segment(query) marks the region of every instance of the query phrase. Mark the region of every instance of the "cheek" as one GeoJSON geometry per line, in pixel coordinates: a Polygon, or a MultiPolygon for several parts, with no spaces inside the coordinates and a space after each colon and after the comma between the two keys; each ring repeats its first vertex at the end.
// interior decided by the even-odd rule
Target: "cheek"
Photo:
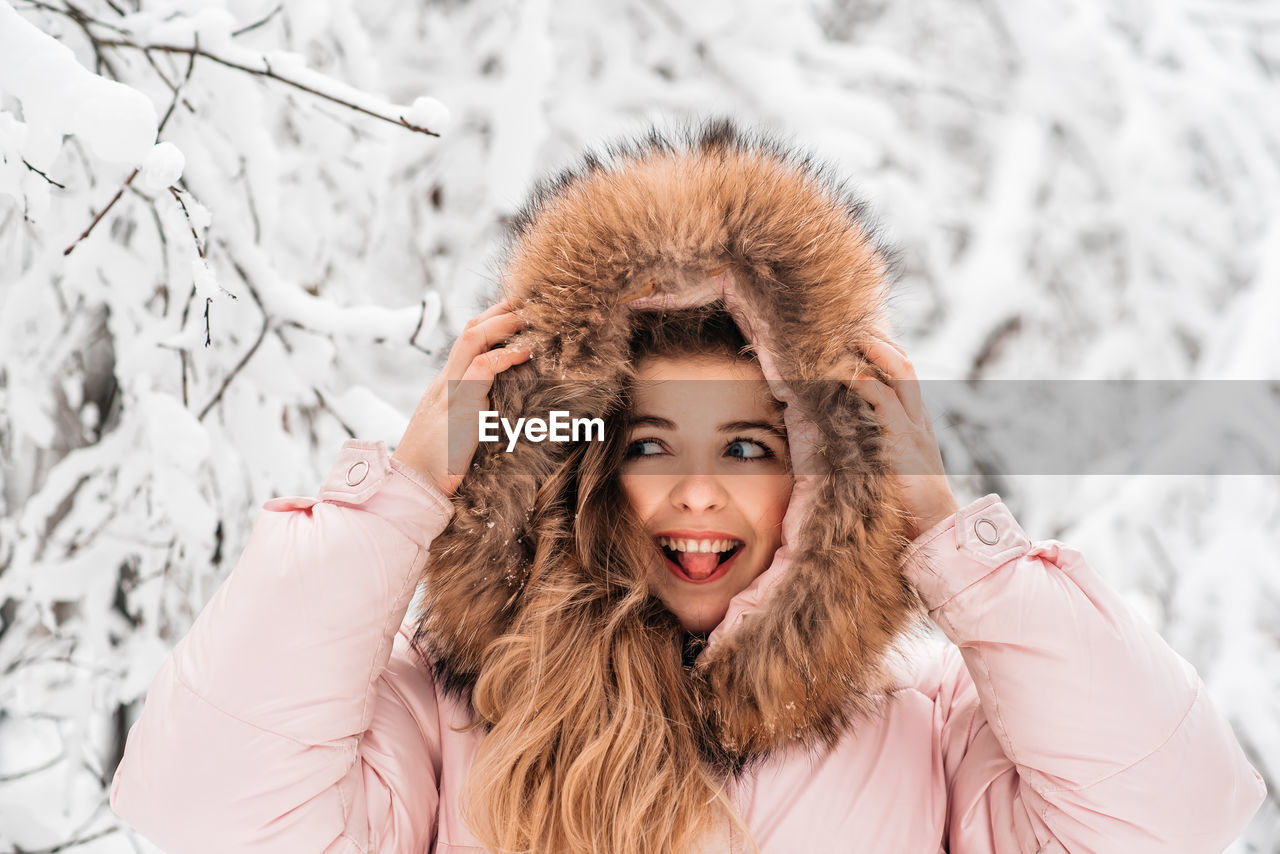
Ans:
{"type": "Polygon", "coordinates": [[[776,522],[780,525],[789,505],[792,491],[792,487],[789,482],[785,488],[777,493],[775,500],[774,512],[776,517],[776,522]]]}
{"type": "Polygon", "coordinates": [[[758,527],[767,531],[779,528],[789,505],[793,482],[788,477],[783,483],[771,478],[767,481],[758,484],[755,490],[755,517],[758,521],[758,527]]]}
{"type": "Polygon", "coordinates": [[[639,518],[643,520],[649,517],[654,498],[654,485],[645,483],[644,478],[636,476],[620,476],[619,481],[623,494],[639,518]]]}

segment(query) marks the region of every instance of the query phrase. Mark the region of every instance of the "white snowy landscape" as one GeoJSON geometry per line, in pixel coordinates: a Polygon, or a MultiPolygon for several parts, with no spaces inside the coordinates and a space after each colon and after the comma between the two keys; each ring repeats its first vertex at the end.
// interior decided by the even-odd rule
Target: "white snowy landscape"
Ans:
{"type": "MultiPolygon", "coordinates": [[[[384,0],[0,0],[0,853],[157,851],[110,812],[106,790],[151,678],[244,549],[258,507],[273,496],[313,495],[345,438],[397,440],[453,337],[496,289],[493,259],[506,225],[536,180],[572,164],[581,151],[648,128],[724,114],[781,136],[848,176],[901,258],[892,304],[895,331],[924,381],[1007,380],[1164,380],[1252,390],[1210,436],[1177,431],[1194,406],[1170,407],[1161,433],[1138,441],[1096,436],[1102,466],[1044,473],[1000,465],[999,444],[939,402],[930,409],[959,500],[998,491],[1031,537],[1069,542],[1197,669],[1270,792],[1230,854],[1280,852],[1280,198],[1280,3],[1257,0],[982,0],[689,3],[661,0],[403,3],[384,0]],[[1232,446],[1232,462],[1205,452],[1232,446]]],[[[1081,406],[1073,435],[1117,418],[1081,406]]]]}

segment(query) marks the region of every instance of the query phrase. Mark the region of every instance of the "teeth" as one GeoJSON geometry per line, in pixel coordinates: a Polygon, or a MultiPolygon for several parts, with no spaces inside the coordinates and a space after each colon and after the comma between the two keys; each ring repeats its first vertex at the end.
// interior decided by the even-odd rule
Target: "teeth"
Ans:
{"type": "Polygon", "coordinates": [[[724,552],[729,551],[741,542],[735,539],[699,540],[661,536],[657,538],[659,545],[678,551],[699,553],[724,552]]]}

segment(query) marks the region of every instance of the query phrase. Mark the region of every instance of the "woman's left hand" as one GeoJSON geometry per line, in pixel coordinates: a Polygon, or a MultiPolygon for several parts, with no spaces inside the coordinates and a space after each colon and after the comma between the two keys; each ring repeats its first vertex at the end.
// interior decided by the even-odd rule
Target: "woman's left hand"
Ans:
{"type": "Polygon", "coordinates": [[[865,349],[866,356],[890,378],[888,385],[871,376],[854,376],[848,383],[874,410],[887,437],[889,450],[906,511],[910,518],[908,537],[914,538],[957,511],[959,506],[950,489],[930,418],[923,402],[913,366],[902,349],[887,340],[875,338],[872,345],[865,349]]]}

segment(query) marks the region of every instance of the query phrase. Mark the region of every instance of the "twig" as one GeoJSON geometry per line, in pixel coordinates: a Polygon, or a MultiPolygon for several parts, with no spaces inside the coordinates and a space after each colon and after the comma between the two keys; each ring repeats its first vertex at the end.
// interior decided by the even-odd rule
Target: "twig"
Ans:
{"type": "Polygon", "coordinates": [[[212,301],[212,297],[206,297],[203,315],[205,323],[205,337],[204,346],[207,348],[211,346],[211,336],[209,311],[212,301]]]}
{"type": "Polygon", "coordinates": [[[413,346],[417,335],[421,329],[424,321],[427,302],[424,298],[421,304],[420,316],[414,329],[410,336],[409,343],[413,346]]]}
{"type": "Polygon", "coordinates": [[[1,222],[0,220],[0,234],[6,233],[10,223],[17,212],[16,206],[11,206],[9,212],[1,222]]]}
{"type": "MultiPolygon", "coordinates": [[[[234,62],[201,49],[197,39],[192,47],[169,45],[144,45],[124,39],[100,39],[87,28],[90,23],[127,36],[128,31],[116,25],[93,18],[69,3],[65,9],[37,0],[30,0],[32,6],[69,17],[83,30],[94,51],[98,70],[105,66],[113,78],[120,79],[114,68],[101,52],[103,47],[129,48],[141,51],[145,54],[153,50],[162,52],[204,57],[227,67],[275,80],[380,120],[403,127],[412,131],[439,138],[439,133],[411,123],[403,116],[389,116],[350,102],[335,95],[318,90],[274,72],[266,58],[262,58],[265,69],[257,69],[234,62]]],[[[261,20],[234,32],[233,35],[239,35],[264,24],[283,9],[278,7],[261,20]]]]}
{"type": "Polygon", "coordinates": [[[44,178],[48,183],[61,189],[66,189],[65,185],[55,181],[52,179],[45,173],[28,162],[23,158],[22,162],[30,171],[34,172],[44,178]]]}
{"type": "Polygon", "coordinates": [[[171,93],[177,93],[177,84],[170,80],[165,72],[154,59],[149,50],[144,50],[143,53],[148,63],[162,80],[171,93]]]}
{"type": "Polygon", "coordinates": [[[74,250],[77,245],[87,237],[102,218],[121,197],[124,191],[131,183],[138,173],[140,169],[135,168],[107,205],[96,215],[82,234],[69,246],[64,251],[64,256],[68,255],[74,250]]]}
{"type": "MultiPolygon", "coordinates": [[[[337,412],[330,407],[321,391],[313,385],[311,389],[316,396],[318,404],[316,408],[324,410],[330,414],[339,425],[351,438],[355,438],[357,434],[351,426],[345,422],[337,412]]],[[[284,335],[284,326],[277,326],[272,330],[288,354],[292,354],[295,349],[284,335]]],[[[298,324],[294,323],[288,325],[311,334],[317,334],[310,330],[298,324]]],[[[332,340],[332,336],[325,336],[332,340]]]]}
{"type": "Polygon", "coordinates": [[[185,328],[189,313],[192,301],[197,294],[197,289],[193,281],[192,286],[188,293],[184,302],[181,319],[179,326],[180,329],[185,328]]]}
{"type": "Polygon", "coordinates": [[[89,158],[79,138],[75,134],[66,138],[66,142],[67,146],[73,148],[78,156],[86,179],[87,185],[90,190],[96,189],[98,181],[94,171],[90,163],[89,158]]]}
{"type": "MultiPolygon", "coordinates": [[[[199,257],[207,264],[207,259],[204,245],[200,238],[192,221],[188,210],[180,195],[181,191],[176,187],[172,186],[168,188],[179,204],[187,221],[195,242],[199,257]]],[[[206,296],[206,300],[203,315],[205,323],[205,348],[211,346],[211,335],[209,310],[213,298],[206,296]]],[[[219,289],[233,300],[238,300],[237,296],[218,283],[219,289]]],[[[187,314],[187,310],[184,306],[183,323],[184,327],[187,314]]],[[[185,379],[185,366],[184,368],[184,381],[185,379]]],[[[187,305],[189,308],[189,296],[187,305]]]]}
{"type": "Polygon", "coordinates": [[[116,71],[114,67],[102,52],[100,40],[89,30],[88,23],[97,23],[120,32],[119,28],[92,19],[69,2],[69,0],[65,0],[69,18],[82,30],[89,41],[95,55],[95,73],[101,75],[104,67],[113,79],[120,80],[120,76],[116,71]]]}
{"type": "MultiPolygon", "coordinates": [[[[131,192],[146,201],[151,212],[160,245],[163,268],[163,282],[168,282],[172,280],[169,263],[167,239],[157,206],[154,198],[145,195],[135,188],[131,188],[131,192]]],[[[170,304],[167,286],[164,293],[165,303],[164,315],[168,317],[170,304]]]]}
{"type": "Polygon", "coordinates": [[[414,330],[411,335],[409,341],[409,345],[428,355],[433,355],[433,352],[422,347],[416,342],[416,337],[421,330],[425,319],[425,314],[427,306],[427,300],[424,299],[421,304],[421,308],[420,315],[414,330]]]}
{"type": "Polygon", "coordinates": [[[94,24],[107,28],[123,35],[127,35],[130,31],[116,25],[90,17],[81,10],[68,3],[66,7],[55,6],[40,0],[27,0],[31,7],[62,15],[75,21],[94,24]]]}
{"type": "Polygon", "coordinates": [[[328,412],[351,438],[355,438],[357,434],[329,405],[322,394],[319,389],[313,386],[312,390],[320,404],[320,406],[328,412]]]}
{"type": "MultiPolygon", "coordinates": [[[[261,344],[269,327],[269,318],[264,314],[262,326],[255,341],[223,380],[215,394],[201,410],[196,418],[202,421],[209,412],[221,399],[230,384],[252,357],[261,344]]],[[[207,313],[210,300],[206,300],[206,329],[208,328],[207,313]]],[[[205,345],[208,346],[208,338],[205,345]]]]}
{"type": "MultiPolygon", "coordinates": [[[[191,219],[189,212],[181,197],[181,191],[177,188],[172,186],[168,188],[181,207],[196,245],[199,257],[203,260],[207,260],[205,249],[203,242],[200,238],[195,226],[191,219]]],[[[228,293],[234,300],[236,297],[228,292],[228,293]]]]}
{"type": "Polygon", "coordinates": [[[91,842],[113,833],[119,832],[120,826],[114,826],[106,828],[91,835],[75,839],[46,848],[38,849],[12,849],[2,854],[58,854],[71,848],[91,842]]]}
{"type": "Polygon", "coordinates": [[[275,8],[264,17],[258,21],[231,32],[232,37],[237,37],[260,27],[266,24],[274,17],[283,10],[283,4],[278,4],[275,8]]]}
{"type": "MultiPolygon", "coordinates": [[[[189,83],[194,69],[196,53],[190,54],[187,68],[183,80],[173,88],[173,97],[165,113],[158,126],[157,133],[158,138],[172,114],[179,100],[182,89],[189,83]]],[[[194,108],[182,97],[183,104],[194,114],[194,108]]],[[[195,44],[198,49],[199,37],[198,32],[195,36],[195,44]]],[[[147,56],[150,61],[150,55],[148,51],[147,56]]],[[[159,70],[152,61],[153,66],[159,70]]]]}
{"type": "Polygon", "coordinates": [[[411,123],[404,116],[392,117],[350,102],[335,95],[318,90],[278,74],[271,69],[269,61],[264,57],[263,61],[265,68],[260,69],[242,65],[211,53],[196,46],[190,47],[171,45],[143,45],[123,40],[101,40],[98,44],[111,47],[125,47],[143,51],[151,50],[172,53],[201,56],[224,66],[251,74],[272,79],[380,120],[406,128],[412,131],[439,138],[439,133],[411,123]]]}
{"type": "MultiPolygon", "coordinates": [[[[223,380],[220,386],[210,401],[202,408],[197,417],[201,421],[220,400],[231,383],[252,357],[263,341],[270,326],[270,319],[262,301],[244,269],[227,251],[229,261],[247,287],[252,298],[262,314],[262,326],[254,343],[223,380]]],[[[208,303],[206,303],[206,316],[207,318],[208,303]]],[[[222,248],[227,249],[224,242],[222,248]]]]}
{"type": "Polygon", "coordinates": [[[240,159],[240,171],[236,177],[240,179],[244,188],[249,212],[253,226],[254,241],[255,245],[259,243],[261,238],[261,227],[252,190],[251,183],[248,179],[246,168],[247,159],[241,154],[240,159]]]}
{"type": "Polygon", "coordinates": [[[54,757],[43,764],[16,773],[0,775],[0,784],[11,782],[48,769],[59,763],[66,758],[65,749],[62,753],[54,757]]]}
{"type": "MultiPolygon", "coordinates": [[[[321,106],[317,105],[315,109],[317,113],[345,127],[351,135],[353,140],[358,141],[365,139],[369,134],[355,124],[342,118],[335,112],[321,106]]],[[[295,103],[292,95],[289,99],[292,106],[295,103]]]]}

